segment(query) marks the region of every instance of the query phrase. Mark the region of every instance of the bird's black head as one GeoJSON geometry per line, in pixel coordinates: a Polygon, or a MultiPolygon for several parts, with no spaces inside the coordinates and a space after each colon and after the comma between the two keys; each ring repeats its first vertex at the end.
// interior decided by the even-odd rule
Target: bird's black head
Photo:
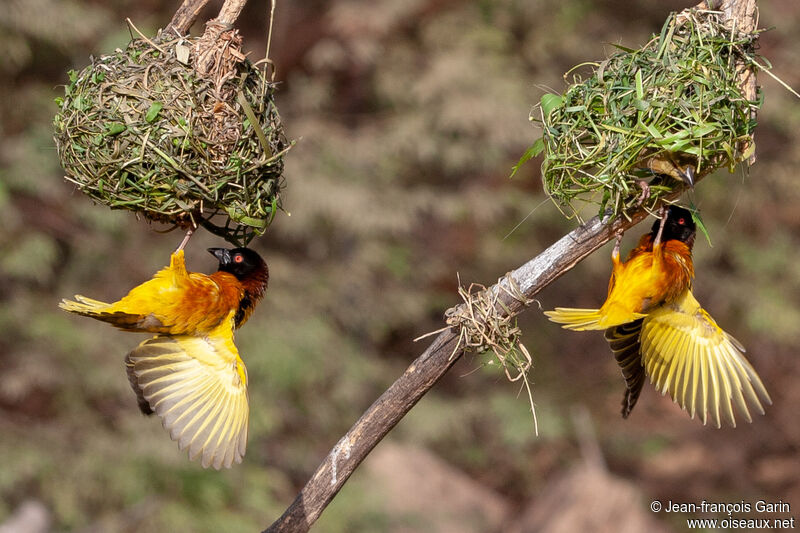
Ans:
{"type": "Polygon", "coordinates": [[[256,275],[266,273],[267,269],[266,264],[257,252],[248,248],[237,248],[233,249],[217,248],[209,248],[208,251],[218,259],[219,263],[218,270],[232,274],[241,281],[256,275]]]}
{"type": "MultiPolygon", "coordinates": [[[[669,240],[678,240],[687,244],[691,247],[694,241],[696,230],[696,225],[689,210],[671,204],[667,211],[665,224],[662,235],[661,240],[665,242],[669,240]]],[[[661,221],[656,219],[651,230],[653,236],[657,235],[661,221]]]]}

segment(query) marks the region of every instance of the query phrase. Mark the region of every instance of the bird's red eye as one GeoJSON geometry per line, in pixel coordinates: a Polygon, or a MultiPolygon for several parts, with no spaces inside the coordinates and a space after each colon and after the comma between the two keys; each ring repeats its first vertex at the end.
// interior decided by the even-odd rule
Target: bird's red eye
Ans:
{"type": "Polygon", "coordinates": [[[685,223],[685,219],[682,217],[678,219],[678,224],[680,225],[684,225],[685,223]]]}
{"type": "Polygon", "coordinates": [[[235,263],[240,263],[244,260],[242,255],[240,254],[236,254],[233,259],[235,263]]]}

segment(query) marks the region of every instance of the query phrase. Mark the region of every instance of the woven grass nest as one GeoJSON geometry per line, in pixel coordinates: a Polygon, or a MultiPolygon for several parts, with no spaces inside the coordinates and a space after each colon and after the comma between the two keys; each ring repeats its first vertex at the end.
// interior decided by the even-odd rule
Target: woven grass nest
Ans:
{"type": "MultiPolygon", "coordinates": [[[[599,205],[600,214],[610,207],[613,217],[642,201],[641,191],[635,182],[655,175],[665,162],[677,169],[691,165],[696,174],[706,174],[721,167],[732,169],[751,155],[754,148],[751,135],[755,126],[754,113],[761,101],[748,101],[740,90],[737,69],[754,66],[754,35],[736,35],[724,26],[714,13],[691,11],[678,17],[673,12],[659,33],[639,50],[623,48],[601,63],[591,63],[591,76],[583,80],[576,74],[563,95],[545,94],[536,110],[541,115],[531,119],[541,123],[544,135],[527,151],[524,160],[544,151],[542,174],[546,191],[567,217],[577,216],[581,206],[575,205],[576,200],[599,205]]],[[[659,198],[672,191],[679,181],[659,176],[651,182],[647,206],[652,208],[659,198]]]]}
{"type": "Polygon", "coordinates": [[[283,156],[291,145],[286,140],[273,96],[275,85],[241,53],[241,38],[235,30],[220,28],[197,38],[170,37],[162,33],[154,39],[134,38],[125,49],[95,59],[79,73],[72,72],[63,98],[57,99],[60,109],[54,120],[56,146],[67,178],[93,199],[112,208],[130,209],[149,220],[170,223],[185,228],[201,225],[239,246],[264,232],[281,206],[283,156]]]}

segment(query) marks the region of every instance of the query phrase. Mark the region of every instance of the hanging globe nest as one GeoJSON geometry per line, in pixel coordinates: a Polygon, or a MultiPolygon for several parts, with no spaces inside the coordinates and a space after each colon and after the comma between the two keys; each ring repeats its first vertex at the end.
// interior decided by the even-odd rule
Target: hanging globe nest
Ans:
{"type": "Polygon", "coordinates": [[[238,31],[210,24],[204,36],[197,38],[170,37],[165,31],[153,40],[142,38],[132,40],[126,48],[96,59],[79,73],[72,72],[63,98],[56,99],[60,109],[54,120],[56,146],[67,178],[93,199],[112,208],[129,209],[147,219],[187,228],[201,225],[239,246],[264,232],[281,206],[283,157],[291,145],[286,139],[274,99],[275,86],[263,71],[244,58],[238,31]]]}
{"type": "Polygon", "coordinates": [[[646,207],[653,208],[659,199],[673,191],[680,181],[669,178],[691,166],[694,173],[704,175],[720,168],[733,168],[753,154],[752,134],[756,124],[753,117],[761,102],[745,99],[740,86],[740,68],[756,68],[754,49],[755,34],[737,34],[724,26],[714,13],[690,10],[677,17],[673,12],[659,33],[640,49],[634,50],[616,46],[621,50],[600,63],[593,63],[591,75],[586,80],[576,75],[563,95],[545,94],[532,119],[542,125],[543,135],[525,154],[521,163],[543,151],[542,177],[546,191],[567,217],[577,216],[579,209],[574,200],[600,205],[600,214],[610,207],[614,217],[642,201],[641,189],[636,182],[660,174],[650,184],[646,207]]]}

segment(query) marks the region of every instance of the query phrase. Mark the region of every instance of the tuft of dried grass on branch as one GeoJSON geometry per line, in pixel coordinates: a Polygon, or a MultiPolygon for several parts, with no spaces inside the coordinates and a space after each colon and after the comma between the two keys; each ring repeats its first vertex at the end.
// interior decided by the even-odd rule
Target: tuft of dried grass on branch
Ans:
{"type": "Polygon", "coordinates": [[[275,85],[263,70],[250,63],[242,53],[239,32],[225,27],[214,28],[210,25],[204,36],[197,38],[175,36],[174,32],[162,32],[155,39],[134,38],[125,49],[95,59],[79,73],[72,72],[63,98],[56,99],[60,109],[54,120],[56,146],[67,178],[93,199],[112,208],[131,210],[149,220],[170,223],[186,228],[201,225],[237,245],[244,245],[265,230],[281,206],[283,156],[291,145],[286,139],[274,99],[275,85]],[[222,224],[211,221],[217,215],[226,220],[222,224]]]}
{"type": "Polygon", "coordinates": [[[516,313],[511,311],[501,298],[501,294],[505,293],[524,307],[536,301],[526,297],[509,272],[505,277],[505,283],[497,282],[498,291],[489,290],[484,285],[473,283],[466,288],[459,282],[458,292],[464,303],[449,309],[445,312],[446,327],[418,337],[415,341],[441,332],[450,328],[458,328],[458,340],[453,350],[451,357],[461,350],[469,350],[479,354],[491,352],[495,358],[485,363],[489,365],[497,364],[502,367],[507,379],[512,382],[522,381],[527,392],[533,418],[535,430],[538,436],[538,424],[528,374],[533,364],[531,355],[520,339],[522,331],[517,322],[516,313]]]}
{"type": "Polygon", "coordinates": [[[668,176],[691,166],[697,175],[727,167],[731,172],[736,164],[747,160],[754,148],[751,136],[756,125],[753,116],[762,102],[745,99],[739,85],[736,65],[755,66],[754,42],[758,34],[744,34],[726,29],[716,11],[689,10],[678,17],[671,13],[660,33],[638,50],[616,46],[620,51],[601,62],[578,65],[564,76],[573,75],[573,81],[562,95],[544,94],[532,120],[541,123],[543,135],[523,157],[523,161],[543,152],[542,175],[546,191],[568,219],[579,214],[578,201],[597,205],[600,213],[611,207],[614,218],[644,199],[650,210],[679,183],[668,176]],[[655,175],[648,197],[642,198],[639,182],[655,175]],[[577,71],[586,66],[591,67],[591,75],[583,80],[577,71]]]}

